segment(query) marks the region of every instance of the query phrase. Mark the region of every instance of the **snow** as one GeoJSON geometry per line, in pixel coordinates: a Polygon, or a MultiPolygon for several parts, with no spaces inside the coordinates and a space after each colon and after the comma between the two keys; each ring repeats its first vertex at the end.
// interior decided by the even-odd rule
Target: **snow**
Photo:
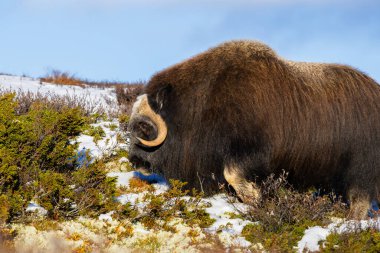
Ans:
{"type": "Polygon", "coordinates": [[[298,243],[298,252],[302,253],[305,249],[307,249],[311,251],[317,251],[319,250],[319,246],[318,242],[320,241],[324,241],[326,238],[330,233],[329,229],[323,228],[319,226],[315,226],[305,230],[305,233],[303,237],[298,243]]]}
{"type": "Polygon", "coordinates": [[[365,230],[369,228],[374,228],[380,231],[380,218],[376,218],[378,219],[362,220],[358,221],[354,220],[342,221],[337,221],[330,224],[325,228],[318,226],[311,227],[306,230],[304,235],[302,239],[298,243],[298,252],[303,252],[305,248],[311,251],[318,251],[319,247],[318,242],[320,241],[324,241],[329,234],[333,233],[337,233],[339,234],[353,232],[360,230],[365,230]]]}
{"type": "Polygon", "coordinates": [[[94,141],[94,137],[84,134],[82,134],[73,141],[78,143],[78,150],[88,150],[91,157],[96,158],[100,158],[103,156],[112,154],[117,148],[122,148],[119,143],[117,138],[119,122],[115,120],[116,121],[105,121],[93,124],[90,125],[93,127],[101,127],[105,133],[105,137],[96,142],[94,141]],[[109,125],[115,125],[118,127],[113,130],[110,129],[109,125]]]}
{"type": "Polygon", "coordinates": [[[109,213],[99,215],[99,220],[106,221],[112,221],[113,219],[112,220],[112,215],[114,212],[115,211],[112,211],[108,212],[109,213]]]}
{"type": "Polygon", "coordinates": [[[128,187],[130,179],[134,177],[134,171],[130,172],[111,172],[107,173],[107,176],[110,177],[117,177],[117,179],[116,186],[121,187],[128,187]]]}
{"type": "Polygon", "coordinates": [[[124,157],[120,158],[119,161],[120,165],[122,163],[129,163],[129,162],[128,158],[124,157]]]}
{"type": "Polygon", "coordinates": [[[123,205],[129,203],[136,204],[137,200],[141,199],[144,195],[145,194],[132,193],[128,193],[130,194],[125,194],[121,195],[115,199],[123,205]]]}
{"type": "Polygon", "coordinates": [[[210,233],[218,233],[219,238],[226,244],[231,246],[233,245],[243,247],[248,247],[252,244],[243,238],[244,237],[239,236],[245,226],[252,223],[251,221],[243,220],[239,218],[232,219],[228,213],[235,213],[244,212],[249,207],[244,204],[237,202],[232,202],[231,198],[224,194],[218,194],[214,196],[204,200],[212,205],[205,210],[210,214],[210,217],[216,220],[209,228],[206,228],[206,231],[210,233]]]}
{"type": "MultiPolygon", "coordinates": [[[[240,203],[224,194],[219,194],[212,197],[203,199],[203,203],[208,203],[206,210],[215,221],[213,225],[205,229],[206,232],[217,235],[219,238],[225,245],[230,246],[248,247],[252,244],[240,236],[243,229],[247,224],[251,224],[252,222],[238,218],[231,218],[229,213],[233,213],[237,214],[240,212],[244,212],[249,207],[244,204],[240,203]]],[[[111,172],[107,174],[110,177],[117,177],[117,186],[129,187],[129,180],[134,177],[139,178],[152,184],[156,189],[155,194],[160,194],[167,190],[169,186],[166,180],[161,176],[156,174],[146,175],[140,172],[133,171],[131,172],[111,172]]],[[[146,203],[142,201],[145,195],[144,191],[139,193],[133,193],[123,194],[115,199],[122,204],[130,203],[141,209],[145,208],[146,203]]],[[[102,217],[103,219],[109,218],[105,213],[102,217]]]]}
{"type": "MultiPolygon", "coordinates": [[[[116,185],[119,187],[129,187],[129,181],[133,178],[138,178],[142,180],[146,181],[152,184],[155,189],[155,194],[160,194],[168,190],[169,187],[166,180],[161,176],[156,174],[144,175],[143,173],[135,171],[129,172],[111,172],[107,173],[107,177],[117,177],[116,185]]],[[[143,208],[145,205],[145,203],[141,201],[145,195],[145,191],[140,193],[131,193],[120,195],[115,199],[122,204],[130,203],[136,205],[140,208],[143,208]]]]}
{"type": "Polygon", "coordinates": [[[86,104],[90,107],[94,107],[95,110],[100,108],[104,108],[112,110],[118,108],[114,88],[99,88],[90,86],[84,88],[77,86],[60,85],[42,82],[38,79],[31,78],[27,77],[23,77],[6,75],[0,75],[0,89],[5,90],[16,91],[16,92],[21,90],[25,92],[39,93],[43,95],[54,95],[75,97],[79,99],[85,100],[86,104]]]}
{"type": "Polygon", "coordinates": [[[42,207],[36,203],[34,202],[30,202],[27,207],[26,210],[26,212],[32,212],[37,214],[38,215],[43,216],[47,215],[47,210],[42,207]]]}

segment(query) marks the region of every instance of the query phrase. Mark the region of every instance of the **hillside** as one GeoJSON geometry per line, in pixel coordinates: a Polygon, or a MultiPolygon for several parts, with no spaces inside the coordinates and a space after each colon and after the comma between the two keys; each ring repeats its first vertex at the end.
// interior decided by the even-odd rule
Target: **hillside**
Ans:
{"type": "MultiPolygon", "coordinates": [[[[183,183],[164,178],[155,174],[146,175],[134,170],[128,159],[128,137],[124,127],[128,119],[117,100],[115,87],[109,87],[58,85],[27,77],[0,75],[0,91],[2,99],[0,116],[1,120],[0,145],[0,200],[4,203],[0,211],[0,244],[0,252],[207,252],[211,251],[264,252],[344,251],[348,249],[367,250],[380,250],[380,227],[378,218],[356,222],[343,219],[346,208],[342,202],[331,203],[328,197],[315,196],[312,191],[302,194],[287,188],[284,178],[268,180],[268,197],[257,204],[252,206],[241,203],[231,194],[223,190],[215,196],[205,197],[199,192],[188,192],[183,189],[183,183]],[[48,162],[35,166],[38,176],[28,171],[24,186],[3,183],[9,170],[7,166],[19,153],[7,153],[15,142],[8,144],[7,139],[18,133],[6,131],[14,128],[26,133],[36,131],[31,127],[39,128],[38,137],[33,145],[39,151],[29,150],[24,152],[19,144],[20,154],[33,154],[27,162],[48,149],[42,145],[49,134],[58,129],[57,136],[64,134],[65,140],[61,140],[64,148],[47,152],[60,156],[59,150],[68,156],[60,157],[66,169],[57,168],[57,161],[50,168],[45,165],[53,159],[40,156],[48,162]],[[14,205],[12,197],[16,191],[22,195],[14,205]],[[58,123],[53,127],[50,123],[56,119],[58,123]],[[6,94],[15,92],[15,98],[6,94]],[[29,107],[23,111],[20,105],[29,107]],[[44,108],[43,101],[50,105],[44,108]],[[23,195],[23,190],[32,192],[23,195]],[[18,102],[11,107],[12,101],[18,102]],[[68,162],[73,156],[75,161],[68,162]],[[67,133],[74,125],[75,129],[67,133]],[[49,129],[45,133],[44,125],[49,129]]],[[[14,166],[23,166],[24,160],[14,166]]],[[[55,139],[45,146],[54,145],[55,139]]],[[[10,177],[18,178],[14,172],[10,177]]],[[[26,137],[20,134],[19,139],[26,137]]],[[[23,140],[27,145],[29,140],[23,140]]]]}

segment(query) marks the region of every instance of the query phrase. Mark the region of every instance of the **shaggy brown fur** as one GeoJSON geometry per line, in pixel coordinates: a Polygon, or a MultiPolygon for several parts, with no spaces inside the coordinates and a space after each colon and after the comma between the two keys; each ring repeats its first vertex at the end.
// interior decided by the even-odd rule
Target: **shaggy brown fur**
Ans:
{"type": "MultiPolygon", "coordinates": [[[[167,177],[188,181],[190,187],[202,188],[208,193],[216,191],[220,185],[225,183],[225,169],[235,178],[227,181],[235,188],[241,188],[248,182],[254,182],[263,179],[272,173],[279,173],[283,170],[289,172],[290,182],[301,190],[311,186],[329,190],[334,190],[348,198],[352,205],[352,217],[356,218],[364,216],[370,200],[378,198],[380,181],[380,88],[374,80],[359,71],[345,65],[291,62],[280,58],[272,49],[262,43],[251,41],[234,41],[223,44],[156,74],[150,81],[145,91],[148,96],[150,106],[164,119],[168,128],[167,138],[161,146],[151,149],[140,147],[133,137],[130,153],[132,159],[142,161],[163,173],[167,177]]],[[[131,135],[138,135],[138,131],[134,129],[131,135]]],[[[135,124],[132,118],[131,126],[135,124]]]]}

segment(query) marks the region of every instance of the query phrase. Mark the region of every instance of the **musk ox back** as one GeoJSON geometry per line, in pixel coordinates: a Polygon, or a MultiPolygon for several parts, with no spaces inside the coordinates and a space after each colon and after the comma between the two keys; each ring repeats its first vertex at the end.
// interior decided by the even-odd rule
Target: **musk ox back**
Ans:
{"type": "Polygon", "coordinates": [[[365,216],[370,200],[378,198],[380,181],[380,88],[376,82],[366,75],[350,67],[342,65],[293,62],[282,59],[271,49],[262,43],[251,41],[234,41],[223,44],[160,72],[153,76],[145,89],[145,94],[135,103],[130,123],[131,139],[130,158],[137,166],[164,174],[168,178],[174,178],[189,182],[189,187],[194,187],[209,193],[216,192],[222,185],[230,184],[244,201],[252,201],[261,194],[256,184],[272,173],[278,174],[283,170],[289,173],[288,178],[293,185],[301,190],[312,186],[327,190],[333,190],[346,197],[351,203],[351,217],[358,218],[365,216]]]}

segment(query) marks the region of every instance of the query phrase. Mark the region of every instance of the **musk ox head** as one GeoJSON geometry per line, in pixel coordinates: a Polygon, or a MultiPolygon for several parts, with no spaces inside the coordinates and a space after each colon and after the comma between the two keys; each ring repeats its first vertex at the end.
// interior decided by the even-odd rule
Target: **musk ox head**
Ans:
{"type": "Polygon", "coordinates": [[[363,204],[380,195],[378,190],[380,183],[380,89],[376,82],[361,72],[344,65],[291,62],[278,57],[275,52],[262,43],[250,41],[235,41],[221,45],[162,71],[153,76],[146,87],[143,95],[138,98],[134,106],[129,126],[131,136],[130,159],[138,168],[163,174],[167,178],[173,178],[188,182],[188,187],[194,187],[210,194],[228,183],[240,195],[258,196],[258,191],[254,182],[262,179],[273,173],[288,172],[290,182],[300,189],[311,186],[334,190],[350,199],[353,206],[361,206],[361,211],[355,212],[363,214],[363,204]]]}

